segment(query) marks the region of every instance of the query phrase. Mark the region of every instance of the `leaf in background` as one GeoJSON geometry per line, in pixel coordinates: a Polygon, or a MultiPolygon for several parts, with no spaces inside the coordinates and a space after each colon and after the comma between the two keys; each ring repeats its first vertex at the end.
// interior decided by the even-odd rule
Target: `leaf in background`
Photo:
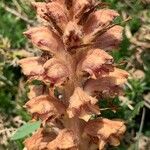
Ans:
{"type": "Polygon", "coordinates": [[[29,123],[28,123],[19,128],[16,132],[12,137],[11,140],[16,140],[21,139],[27,136],[35,131],[39,128],[40,128],[41,122],[42,121],[35,121],[37,122],[29,123]]]}
{"type": "Polygon", "coordinates": [[[132,120],[135,116],[139,114],[140,109],[144,106],[144,102],[142,101],[138,103],[137,103],[135,107],[134,108],[134,109],[131,113],[128,119],[128,120],[132,120]]]}

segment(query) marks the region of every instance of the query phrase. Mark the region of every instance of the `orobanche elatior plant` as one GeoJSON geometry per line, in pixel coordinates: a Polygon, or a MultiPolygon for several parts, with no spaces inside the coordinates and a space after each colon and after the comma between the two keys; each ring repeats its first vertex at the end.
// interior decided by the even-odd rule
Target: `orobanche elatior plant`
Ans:
{"type": "Polygon", "coordinates": [[[34,57],[25,58],[19,61],[25,75],[28,76],[28,82],[32,82],[34,80],[39,80],[43,84],[29,84],[30,91],[28,95],[30,100],[24,105],[31,114],[34,120],[42,120],[41,128],[36,131],[33,135],[25,140],[25,147],[29,150],[57,150],[61,149],[74,150],[89,150],[104,149],[107,144],[118,146],[126,128],[123,121],[118,119],[114,120],[110,120],[101,116],[101,110],[97,103],[103,99],[113,98],[123,93],[122,86],[127,79],[128,75],[126,71],[116,68],[113,62],[113,57],[108,54],[111,50],[117,48],[122,38],[122,27],[113,23],[113,21],[119,14],[113,10],[104,8],[104,4],[95,0],[53,0],[45,2],[36,2],[32,4],[37,9],[37,14],[43,21],[43,26],[33,27],[24,33],[32,42],[37,47],[42,50],[41,55],[34,57]]]}

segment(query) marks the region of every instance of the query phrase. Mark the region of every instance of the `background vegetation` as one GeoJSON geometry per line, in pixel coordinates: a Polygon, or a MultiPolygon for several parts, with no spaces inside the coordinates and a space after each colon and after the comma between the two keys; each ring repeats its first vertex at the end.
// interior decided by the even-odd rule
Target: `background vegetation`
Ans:
{"type": "MultiPolygon", "coordinates": [[[[124,33],[124,37],[120,49],[112,53],[118,66],[129,71],[131,75],[125,87],[125,96],[114,99],[113,103],[118,106],[112,110],[108,110],[102,111],[102,114],[108,118],[120,118],[125,120],[128,128],[124,139],[120,147],[116,148],[109,147],[109,149],[124,150],[150,150],[150,122],[149,118],[150,108],[150,10],[150,0],[103,0],[103,2],[107,2],[109,7],[114,9],[120,12],[121,17],[116,19],[116,21],[122,23],[122,20],[124,20],[130,16],[131,20],[122,24],[125,28],[124,33]]],[[[0,150],[23,150],[22,140],[24,139],[12,140],[10,138],[18,128],[27,122],[31,118],[22,107],[27,99],[27,92],[28,90],[25,85],[25,77],[21,73],[20,69],[16,61],[21,58],[34,55],[37,51],[25,38],[22,33],[24,31],[30,26],[32,26],[37,23],[35,14],[30,4],[31,0],[0,0],[0,71],[0,150]]],[[[109,107],[109,105],[104,99],[100,103],[101,107],[109,107]]]]}

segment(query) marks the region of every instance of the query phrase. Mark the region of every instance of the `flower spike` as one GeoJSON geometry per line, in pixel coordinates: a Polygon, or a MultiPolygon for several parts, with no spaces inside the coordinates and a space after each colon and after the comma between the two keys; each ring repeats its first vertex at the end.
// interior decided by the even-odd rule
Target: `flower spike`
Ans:
{"type": "Polygon", "coordinates": [[[105,149],[105,145],[109,144],[114,146],[118,146],[126,128],[123,120],[111,120],[103,117],[103,115],[100,111],[99,100],[106,98],[113,98],[123,94],[123,85],[127,80],[129,74],[125,71],[115,67],[113,57],[107,52],[117,49],[122,39],[122,27],[113,23],[114,19],[120,15],[114,10],[104,8],[105,4],[101,3],[96,0],[48,0],[45,2],[34,2],[32,4],[36,10],[37,15],[41,20],[42,26],[33,27],[24,33],[31,41],[35,46],[41,50],[41,55],[22,59],[19,62],[23,72],[28,78],[29,88],[30,90],[28,94],[29,101],[25,105],[25,107],[32,116],[34,120],[41,120],[43,125],[30,137],[26,139],[24,143],[27,150],[97,150],[98,148],[101,150],[105,149]],[[33,80],[40,80],[42,84],[33,84],[33,80]],[[103,9],[96,10],[99,6],[103,9]]]}

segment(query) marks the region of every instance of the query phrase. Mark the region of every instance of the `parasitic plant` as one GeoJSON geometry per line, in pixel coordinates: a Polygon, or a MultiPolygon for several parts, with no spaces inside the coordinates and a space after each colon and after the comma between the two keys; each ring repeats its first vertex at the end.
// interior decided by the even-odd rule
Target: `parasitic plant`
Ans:
{"type": "Polygon", "coordinates": [[[128,74],[126,71],[116,68],[113,62],[113,58],[109,53],[113,49],[117,48],[120,43],[122,36],[122,27],[113,23],[113,20],[119,15],[116,11],[104,8],[105,4],[94,0],[53,0],[45,2],[34,2],[33,5],[37,11],[37,15],[43,20],[43,26],[33,27],[24,33],[31,41],[37,47],[43,51],[39,56],[25,58],[19,61],[19,63],[23,70],[23,72],[28,78],[28,82],[32,82],[34,80],[40,80],[42,84],[29,85],[30,92],[28,94],[29,100],[25,105],[26,109],[32,114],[33,119],[42,120],[41,128],[36,131],[33,135],[25,140],[25,147],[29,150],[89,150],[104,149],[107,144],[118,146],[126,128],[123,120],[110,120],[101,116],[101,110],[97,103],[103,99],[113,98],[122,94],[123,93],[122,86],[127,80],[128,74]]]}

